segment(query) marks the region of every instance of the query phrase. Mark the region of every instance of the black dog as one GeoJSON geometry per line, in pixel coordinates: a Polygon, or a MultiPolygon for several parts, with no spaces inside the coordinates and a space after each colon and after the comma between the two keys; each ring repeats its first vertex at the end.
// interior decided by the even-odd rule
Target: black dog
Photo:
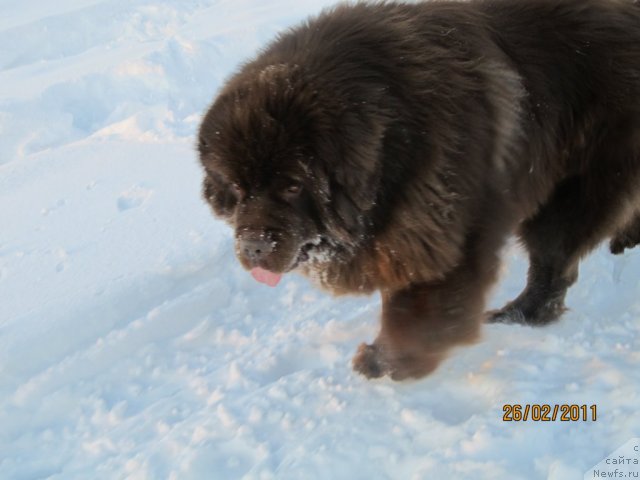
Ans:
{"type": "Polygon", "coordinates": [[[567,288],[577,280],[579,259],[606,238],[612,238],[611,249],[615,254],[640,242],[640,3],[622,0],[490,0],[465,2],[434,1],[420,4],[382,3],[339,6],[282,35],[227,82],[202,122],[199,140],[200,159],[205,169],[204,195],[216,214],[235,227],[238,260],[259,280],[274,285],[283,273],[298,269],[335,293],[368,293],[379,290],[383,297],[382,330],[373,345],[361,345],[353,367],[370,378],[388,374],[397,379],[423,376],[435,368],[452,346],[476,340],[483,320],[486,294],[498,274],[498,254],[506,238],[515,230],[531,256],[528,283],[521,295],[488,320],[543,325],[562,314],[567,288]]]}

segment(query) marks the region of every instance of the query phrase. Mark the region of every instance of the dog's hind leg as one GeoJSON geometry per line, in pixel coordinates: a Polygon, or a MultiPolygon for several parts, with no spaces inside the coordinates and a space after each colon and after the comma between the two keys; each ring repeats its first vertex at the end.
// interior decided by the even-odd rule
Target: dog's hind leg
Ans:
{"type": "MultiPolygon", "coordinates": [[[[577,279],[579,259],[620,228],[636,195],[637,185],[640,180],[640,147],[632,131],[619,131],[615,133],[627,133],[626,139],[623,135],[614,136],[603,143],[604,147],[595,158],[599,161],[590,170],[581,175],[570,177],[557,186],[547,203],[542,206],[536,215],[522,223],[519,234],[529,253],[530,261],[527,285],[519,296],[500,310],[489,314],[488,322],[515,323],[534,325],[544,325],[558,318],[565,310],[564,301],[567,290],[577,279]]],[[[623,232],[629,236],[616,236],[614,240],[616,251],[622,244],[615,240],[625,240],[624,246],[637,243],[638,231],[634,229],[640,224],[636,222],[623,232]]]]}
{"type": "Polygon", "coordinates": [[[640,243],[640,213],[638,213],[623,229],[619,230],[609,243],[610,251],[614,254],[621,254],[626,249],[631,249],[640,243]]]}

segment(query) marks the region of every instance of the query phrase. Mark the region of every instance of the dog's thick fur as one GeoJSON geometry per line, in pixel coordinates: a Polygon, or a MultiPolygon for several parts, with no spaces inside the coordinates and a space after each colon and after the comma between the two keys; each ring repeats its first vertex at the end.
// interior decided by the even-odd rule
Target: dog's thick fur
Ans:
{"type": "Polygon", "coordinates": [[[228,81],[201,123],[199,155],[206,172],[204,195],[216,214],[235,227],[238,257],[244,266],[282,273],[298,268],[335,293],[382,292],[382,330],[373,345],[361,345],[352,365],[368,378],[389,375],[395,379],[424,376],[433,370],[453,346],[475,341],[484,318],[485,298],[498,273],[498,254],[506,238],[515,231],[531,256],[527,286],[517,299],[488,316],[490,321],[544,325],[562,314],[566,289],[577,280],[579,258],[609,237],[614,254],[640,243],[640,4],[629,0],[484,0],[467,2],[436,1],[418,4],[384,3],[341,5],[285,33],[228,81]]]}

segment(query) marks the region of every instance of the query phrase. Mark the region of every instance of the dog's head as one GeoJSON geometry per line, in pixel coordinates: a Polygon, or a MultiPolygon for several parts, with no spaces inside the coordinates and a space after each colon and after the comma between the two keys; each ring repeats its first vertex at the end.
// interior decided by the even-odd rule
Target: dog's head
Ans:
{"type": "Polygon", "coordinates": [[[326,87],[307,77],[299,67],[283,64],[259,68],[249,65],[228,83],[207,113],[200,128],[199,143],[200,160],[205,170],[204,196],[216,215],[227,221],[235,230],[237,256],[246,269],[258,268],[275,273],[284,273],[307,261],[317,253],[336,245],[347,245],[360,241],[366,231],[368,214],[375,202],[380,174],[379,159],[381,138],[384,125],[336,100],[326,87]]]}

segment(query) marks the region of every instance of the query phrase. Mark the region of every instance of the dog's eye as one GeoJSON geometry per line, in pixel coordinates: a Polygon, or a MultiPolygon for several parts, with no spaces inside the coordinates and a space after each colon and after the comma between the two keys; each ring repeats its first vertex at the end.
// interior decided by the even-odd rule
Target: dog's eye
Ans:
{"type": "Polygon", "coordinates": [[[292,199],[298,197],[302,191],[303,186],[297,183],[293,183],[289,185],[284,189],[283,194],[287,199],[292,199]]]}

